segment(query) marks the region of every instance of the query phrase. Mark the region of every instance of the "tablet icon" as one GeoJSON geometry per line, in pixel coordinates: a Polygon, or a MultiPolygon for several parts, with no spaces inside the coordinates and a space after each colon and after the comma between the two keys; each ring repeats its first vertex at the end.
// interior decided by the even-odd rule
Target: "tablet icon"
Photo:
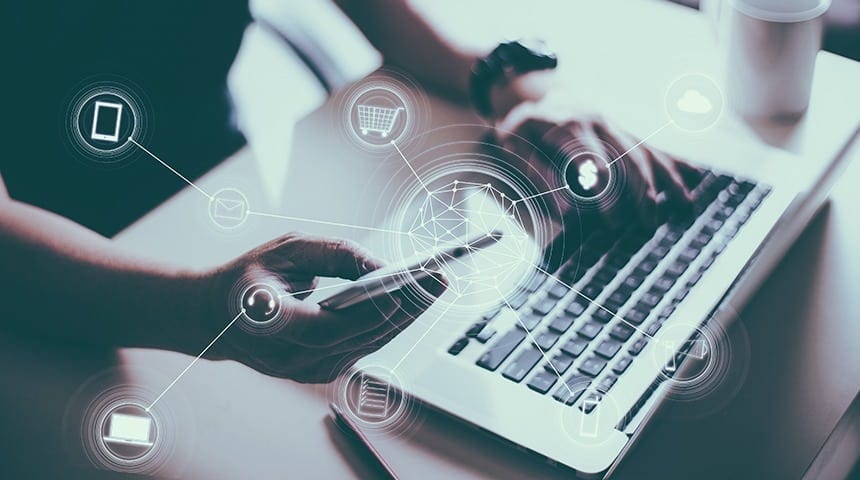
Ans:
{"type": "Polygon", "coordinates": [[[94,140],[106,141],[114,143],[119,140],[121,123],[122,119],[123,105],[120,103],[101,101],[96,101],[94,105],[92,127],[90,137],[94,140]]]}
{"type": "Polygon", "coordinates": [[[225,188],[215,193],[210,200],[209,212],[211,220],[220,227],[226,229],[233,229],[239,227],[246,221],[249,214],[249,205],[247,199],[242,192],[233,188],[225,188]]]}

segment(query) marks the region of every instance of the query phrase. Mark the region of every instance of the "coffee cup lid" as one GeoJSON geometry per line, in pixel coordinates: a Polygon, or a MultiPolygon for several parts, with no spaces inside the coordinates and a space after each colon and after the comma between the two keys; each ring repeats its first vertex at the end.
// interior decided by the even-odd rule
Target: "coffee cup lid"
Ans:
{"type": "Polygon", "coordinates": [[[734,7],[748,15],[763,20],[777,22],[800,22],[815,18],[826,12],[830,6],[831,0],[730,0],[734,7]]]}

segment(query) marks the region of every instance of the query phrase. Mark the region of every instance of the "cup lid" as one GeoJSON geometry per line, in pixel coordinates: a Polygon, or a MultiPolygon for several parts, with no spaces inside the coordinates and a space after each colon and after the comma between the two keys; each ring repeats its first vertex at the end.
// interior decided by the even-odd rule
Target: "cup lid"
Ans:
{"type": "Polygon", "coordinates": [[[791,23],[809,20],[817,17],[826,12],[831,4],[831,0],[730,0],[734,7],[740,11],[752,17],[767,21],[791,23]]]}

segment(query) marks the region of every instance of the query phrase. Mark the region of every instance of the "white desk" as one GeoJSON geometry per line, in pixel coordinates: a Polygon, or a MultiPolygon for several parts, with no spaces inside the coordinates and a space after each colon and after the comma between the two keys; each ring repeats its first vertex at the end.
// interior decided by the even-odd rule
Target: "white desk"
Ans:
{"type": "MultiPolygon", "coordinates": [[[[801,474],[860,387],[860,362],[856,361],[856,346],[860,340],[855,287],[860,281],[860,225],[853,211],[860,197],[853,187],[860,179],[860,165],[853,165],[835,190],[833,206],[814,223],[749,307],[741,313],[742,323],[731,334],[750,344],[749,355],[738,360],[749,369],[732,401],[705,415],[697,405],[670,406],[619,470],[617,478],[728,478],[750,472],[757,477],[791,478],[801,474]]],[[[694,12],[654,1],[603,0],[599,2],[547,2],[545,9],[532,2],[482,2],[504,12],[483,29],[468,11],[490,8],[478,2],[427,2],[430,14],[447,23],[453,34],[486,43],[503,32],[535,33],[554,42],[562,56],[561,73],[585,96],[640,137],[663,125],[662,92],[670,80],[687,71],[712,71],[710,34],[694,12]]],[[[201,361],[183,377],[165,400],[191,406],[183,435],[195,439],[178,446],[176,468],[187,478],[347,478],[361,474],[326,424],[325,389],[269,378],[234,363],[201,361]]],[[[198,182],[208,192],[230,184],[245,190],[254,209],[332,221],[371,225],[381,219],[367,204],[378,185],[362,181],[371,170],[383,171],[398,159],[364,156],[331,134],[325,108],[302,122],[280,155],[291,160],[279,173],[284,177],[284,197],[272,205],[258,165],[248,151],[232,157],[198,182]]],[[[436,413],[422,412],[422,422],[405,437],[376,439],[379,448],[403,478],[556,478],[570,475],[496,442],[436,413]]],[[[267,239],[291,230],[350,237],[373,245],[378,239],[339,227],[257,218],[241,234],[223,236],[208,225],[205,198],[187,188],[116,238],[124,246],[188,265],[210,265],[227,259],[267,239]]],[[[753,129],[730,118],[714,133],[751,148],[768,142],[817,162],[832,157],[858,123],[860,65],[823,53],[817,68],[812,105],[807,117],[796,126],[753,129]]],[[[29,362],[27,371],[6,377],[25,386],[2,395],[6,408],[34,408],[33,398],[67,397],[84,377],[112,364],[109,357],[74,364],[64,355],[31,355],[10,344],[0,357],[29,362]],[[75,374],[57,375],[58,364],[75,374]]],[[[170,352],[135,350],[123,352],[124,365],[137,381],[157,392],[188,364],[190,357],[170,352]]],[[[50,434],[57,425],[30,428],[44,419],[33,411],[9,420],[26,431],[22,443],[50,434]]],[[[697,138],[673,134],[670,129],[652,139],[656,144],[682,152],[695,152],[697,138]]],[[[464,117],[454,109],[433,100],[434,125],[464,117]]],[[[277,154],[278,139],[260,133],[268,156],[277,154]]],[[[289,101],[289,95],[257,95],[271,107],[289,101]]],[[[269,68],[250,59],[247,69],[269,68]]]]}

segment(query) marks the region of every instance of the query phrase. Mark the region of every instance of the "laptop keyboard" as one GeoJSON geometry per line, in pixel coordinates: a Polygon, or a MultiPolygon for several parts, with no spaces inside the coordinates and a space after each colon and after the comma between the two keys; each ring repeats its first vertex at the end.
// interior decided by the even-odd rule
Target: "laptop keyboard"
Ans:
{"type": "Polygon", "coordinates": [[[470,326],[448,350],[450,355],[458,355],[473,342],[485,349],[476,362],[477,367],[498,373],[505,379],[522,384],[537,394],[548,395],[566,405],[577,405],[588,414],[612,388],[695,285],[771,190],[767,187],[707,170],[694,190],[694,215],[669,221],[650,234],[633,228],[621,234],[602,231],[591,235],[582,245],[553,275],[560,283],[540,271],[514,296],[470,326]],[[496,322],[506,327],[494,327],[494,320],[504,315],[514,315],[517,319],[515,327],[507,327],[511,322],[496,322]],[[691,275],[687,271],[709,245],[713,245],[691,275]]]}

